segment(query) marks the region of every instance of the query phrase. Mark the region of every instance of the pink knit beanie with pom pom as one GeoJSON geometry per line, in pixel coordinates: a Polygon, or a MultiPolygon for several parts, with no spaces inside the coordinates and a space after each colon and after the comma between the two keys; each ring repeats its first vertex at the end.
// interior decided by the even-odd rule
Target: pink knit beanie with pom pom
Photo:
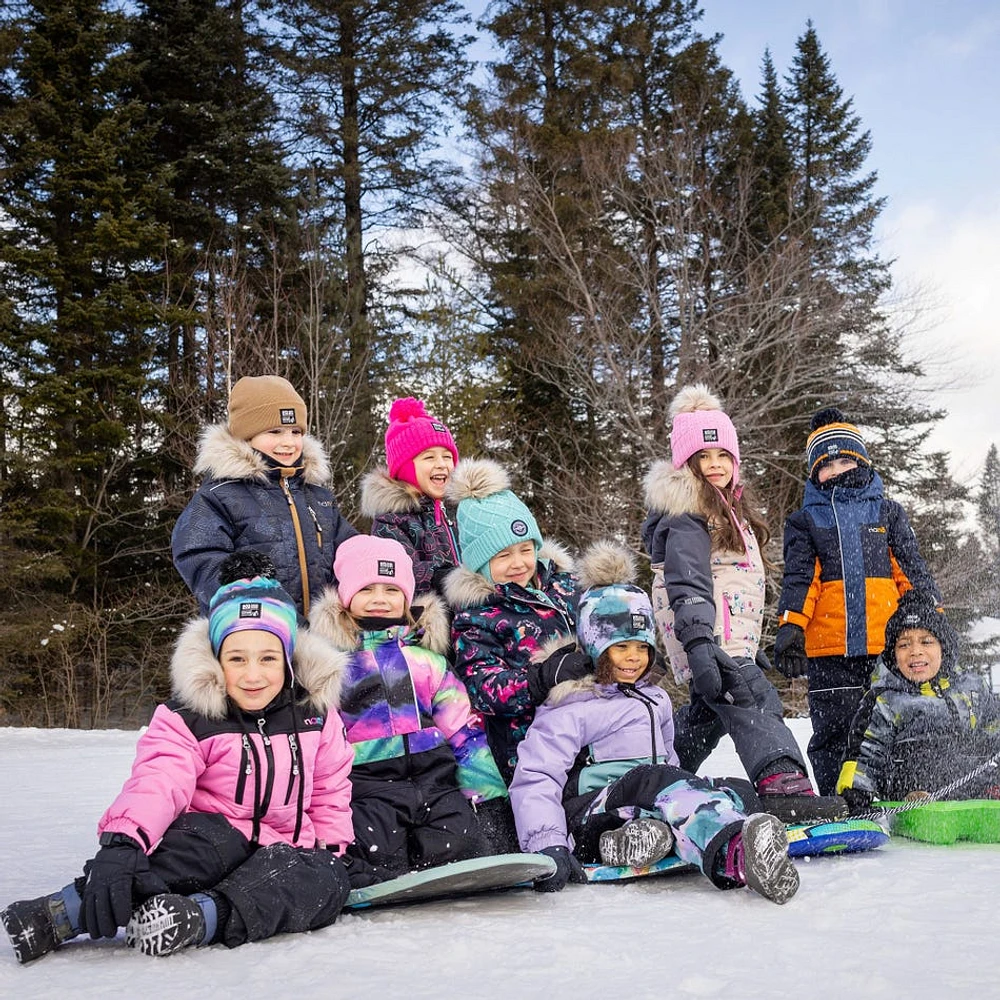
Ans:
{"type": "Polygon", "coordinates": [[[413,458],[429,448],[440,446],[450,451],[456,465],[460,458],[453,438],[446,425],[426,412],[423,401],[412,397],[405,397],[393,401],[389,413],[389,424],[385,436],[385,447],[389,476],[417,486],[413,458]]]}

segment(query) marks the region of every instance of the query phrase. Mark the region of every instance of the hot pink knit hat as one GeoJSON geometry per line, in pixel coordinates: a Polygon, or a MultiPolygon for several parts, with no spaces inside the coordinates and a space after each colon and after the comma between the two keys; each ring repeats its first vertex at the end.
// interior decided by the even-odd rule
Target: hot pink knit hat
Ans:
{"type": "Polygon", "coordinates": [[[353,598],[362,588],[377,583],[391,584],[398,587],[405,596],[407,607],[411,604],[415,588],[415,581],[411,557],[401,543],[395,540],[368,535],[353,535],[337,547],[333,569],[341,602],[345,608],[349,606],[353,598]]]}
{"type": "Polygon", "coordinates": [[[417,486],[413,460],[417,455],[431,447],[439,446],[451,451],[456,466],[460,458],[453,437],[445,424],[425,412],[423,401],[410,397],[396,399],[392,404],[389,413],[389,424],[385,436],[385,447],[389,476],[417,486]]]}
{"type": "Polygon", "coordinates": [[[696,384],[682,388],[673,401],[670,411],[673,421],[670,439],[673,466],[679,469],[695,454],[706,448],[720,448],[730,452],[734,461],[733,487],[739,483],[739,469],[740,457],[738,440],[735,428],[727,414],[722,410],[720,400],[703,384],[696,384]]]}

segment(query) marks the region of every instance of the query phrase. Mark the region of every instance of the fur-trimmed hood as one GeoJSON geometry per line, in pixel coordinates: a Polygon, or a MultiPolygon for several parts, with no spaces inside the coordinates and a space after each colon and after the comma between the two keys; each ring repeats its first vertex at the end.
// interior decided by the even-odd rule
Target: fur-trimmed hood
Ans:
{"type": "Polygon", "coordinates": [[[386,514],[408,514],[420,512],[422,494],[412,485],[390,477],[387,467],[381,467],[363,476],[361,485],[360,508],[363,516],[373,518],[386,514]]]}
{"type": "Polygon", "coordinates": [[[644,479],[644,495],[647,508],[650,512],[674,517],[686,514],[702,514],[700,499],[700,485],[693,471],[686,465],[676,470],[670,460],[659,460],[653,464],[644,479]]]}
{"type": "MultiPolygon", "coordinates": [[[[267,481],[271,467],[262,455],[246,441],[233,437],[225,423],[208,426],[202,433],[193,472],[199,475],[207,475],[214,479],[230,479],[267,481]]],[[[328,484],[331,477],[330,463],[319,440],[309,435],[304,435],[302,441],[302,452],[301,459],[303,480],[311,484],[321,486],[328,484]]]]}
{"type": "MultiPolygon", "coordinates": [[[[361,647],[363,630],[342,603],[335,586],[326,588],[319,601],[314,604],[310,613],[310,630],[330,643],[338,650],[348,654],[361,647]]],[[[422,609],[413,631],[414,643],[436,653],[447,656],[450,649],[450,621],[447,608],[442,600],[433,594],[420,594],[415,599],[414,608],[422,609]]]]}
{"type": "MultiPolygon", "coordinates": [[[[458,566],[445,577],[443,587],[445,599],[454,610],[477,606],[495,601],[497,597],[497,587],[481,574],[473,571],[464,566],[458,566]]],[[[574,572],[575,566],[574,561],[566,548],[557,542],[546,540],[538,553],[538,560],[550,566],[553,572],[574,572]]]]}
{"type": "MultiPolygon", "coordinates": [[[[228,707],[223,670],[218,659],[213,655],[209,638],[209,620],[203,617],[190,621],[182,630],[176,643],[170,666],[171,683],[174,696],[183,706],[210,719],[222,719],[227,715],[228,707]]],[[[329,642],[305,629],[300,629],[297,636],[292,665],[298,687],[305,691],[311,704],[324,715],[338,709],[343,674],[349,660],[347,655],[333,648],[329,642]]]]}

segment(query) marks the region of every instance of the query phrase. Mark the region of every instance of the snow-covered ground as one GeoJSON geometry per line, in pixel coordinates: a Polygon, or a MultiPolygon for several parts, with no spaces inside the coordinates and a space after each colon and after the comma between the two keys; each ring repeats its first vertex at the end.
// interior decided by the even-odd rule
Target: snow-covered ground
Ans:
{"type": "MultiPolygon", "coordinates": [[[[798,862],[802,884],[798,896],[781,908],[744,891],[719,892],[698,874],[602,885],[571,886],[558,895],[521,891],[345,915],[322,932],[281,937],[229,951],[220,945],[156,960],[131,951],[119,940],[95,943],[83,938],[32,964],[18,967],[4,934],[0,946],[0,996],[15,998],[147,997],[151,1000],[188,1000],[200,996],[354,1000],[460,996],[551,1000],[625,997],[770,998],[876,998],[1000,997],[1000,845],[935,847],[898,839],[878,851],[847,857],[814,858],[798,862]]],[[[54,890],[72,878],[95,848],[95,822],[128,773],[137,733],[0,729],[0,904],[54,890]]],[[[706,762],[705,773],[742,774],[728,741],[706,762]]],[[[808,721],[791,720],[799,741],[808,739],[808,721]]]]}

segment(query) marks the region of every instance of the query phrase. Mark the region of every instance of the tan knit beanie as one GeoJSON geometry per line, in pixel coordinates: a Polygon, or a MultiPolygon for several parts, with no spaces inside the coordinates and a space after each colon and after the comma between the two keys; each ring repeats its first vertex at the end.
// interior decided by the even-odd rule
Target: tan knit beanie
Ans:
{"type": "Polygon", "coordinates": [[[228,403],[230,433],[236,438],[247,441],[264,431],[283,426],[298,426],[304,433],[307,429],[307,409],[304,401],[289,382],[280,376],[264,375],[253,377],[242,377],[233,387],[228,403]]]}

